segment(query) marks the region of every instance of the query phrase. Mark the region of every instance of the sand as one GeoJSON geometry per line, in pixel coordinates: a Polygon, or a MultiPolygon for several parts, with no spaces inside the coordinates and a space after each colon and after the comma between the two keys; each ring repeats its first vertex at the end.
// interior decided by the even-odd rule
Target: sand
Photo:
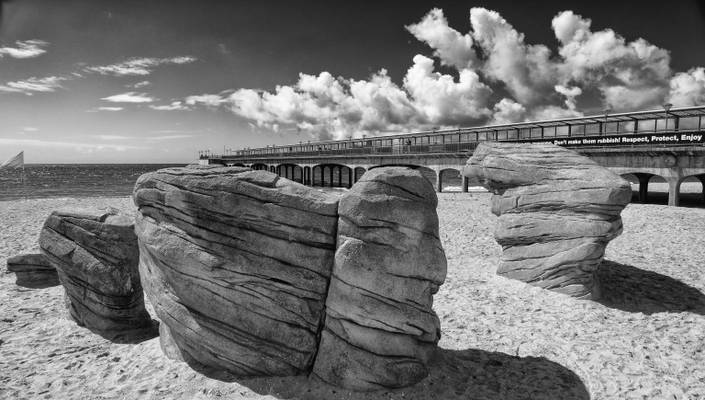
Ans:
{"type": "MultiPolygon", "coordinates": [[[[367,399],[633,399],[705,399],[705,227],[705,209],[632,204],[623,213],[625,232],[608,246],[600,277],[604,281],[605,298],[602,302],[581,301],[496,276],[494,272],[501,250],[490,235],[495,218],[489,211],[488,193],[445,193],[438,195],[441,232],[449,263],[447,279],[433,302],[441,321],[443,335],[428,378],[411,388],[365,395],[347,392],[304,377],[214,380],[162,355],[156,338],[133,344],[114,344],[69,321],[63,308],[62,288],[32,289],[16,287],[13,274],[0,274],[0,398],[12,399],[134,399],[273,399],[277,398],[310,399],[358,398],[367,399]]],[[[125,210],[135,210],[129,198],[96,198],[88,199],[48,199],[0,202],[0,270],[4,271],[7,257],[37,250],[36,238],[49,211],[64,206],[110,205],[125,210]]]]}

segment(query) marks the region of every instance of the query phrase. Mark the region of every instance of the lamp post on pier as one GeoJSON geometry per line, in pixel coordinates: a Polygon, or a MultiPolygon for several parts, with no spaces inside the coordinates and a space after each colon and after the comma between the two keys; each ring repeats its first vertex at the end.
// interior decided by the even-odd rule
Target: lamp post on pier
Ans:
{"type": "Polygon", "coordinates": [[[667,103],[663,105],[665,112],[665,128],[664,130],[668,131],[668,118],[669,112],[673,105],[671,103],[667,103]]]}

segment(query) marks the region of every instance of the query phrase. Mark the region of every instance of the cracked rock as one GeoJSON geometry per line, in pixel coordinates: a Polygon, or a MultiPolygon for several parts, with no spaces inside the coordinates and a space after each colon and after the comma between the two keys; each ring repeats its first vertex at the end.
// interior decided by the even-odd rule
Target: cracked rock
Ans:
{"type": "Polygon", "coordinates": [[[419,171],[403,167],[383,167],[370,170],[340,199],[337,247],[326,307],[326,317],[319,352],[312,372],[328,383],[350,389],[363,391],[405,387],[420,381],[428,374],[428,361],[440,337],[439,319],[432,309],[432,297],[444,281],[446,274],[446,258],[439,239],[436,195],[432,187],[419,171]]]}

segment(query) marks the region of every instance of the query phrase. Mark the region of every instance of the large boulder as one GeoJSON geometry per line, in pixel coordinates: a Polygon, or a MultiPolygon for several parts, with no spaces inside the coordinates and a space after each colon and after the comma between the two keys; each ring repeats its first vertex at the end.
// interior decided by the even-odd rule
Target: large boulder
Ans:
{"type": "Polygon", "coordinates": [[[31,288],[45,288],[60,285],[56,269],[43,254],[22,254],[7,259],[7,270],[16,274],[16,285],[31,288]]]}
{"type": "Polygon", "coordinates": [[[318,346],[318,338],[324,315],[324,306],[335,250],[338,196],[310,188],[266,172],[237,167],[217,168],[181,168],[165,169],[140,176],[135,188],[134,200],[139,210],[136,226],[140,249],[140,272],[145,291],[162,323],[162,348],[168,356],[239,376],[278,376],[302,374],[310,371],[318,346]]]}
{"type": "Polygon", "coordinates": [[[628,182],[595,162],[570,150],[551,144],[508,143],[486,142],[479,145],[462,172],[472,182],[479,183],[494,193],[491,201],[493,213],[499,216],[495,236],[496,240],[504,248],[497,274],[579,298],[596,299],[600,294],[599,285],[594,275],[603,258],[606,244],[622,232],[621,212],[631,199],[631,188],[628,182]]]}
{"type": "Polygon", "coordinates": [[[432,309],[432,297],[444,281],[446,274],[446,259],[439,237],[438,218],[436,212],[437,198],[432,186],[419,171],[401,167],[384,167],[370,170],[340,199],[337,246],[335,261],[326,303],[326,318],[320,346],[313,373],[330,384],[356,390],[374,390],[403,387],[416,383],[428,374],[427,363],[440,337],[439,319],[432,309]]]}
{"type": "Polygon", "coordinates": [[[133,217],[121,213],[114,209],[84,209],[76,210],[66,209],[52,212],[46,221],[40,233],[39,244],[42,252],[57,269],[60,282],[64,286],[70,315],[77,323],[110,339],[128,339],[136,335],[142,336],[154,331],[153,322],[144,307],[144,299],[138,271],[138,249],[133,217]]]}

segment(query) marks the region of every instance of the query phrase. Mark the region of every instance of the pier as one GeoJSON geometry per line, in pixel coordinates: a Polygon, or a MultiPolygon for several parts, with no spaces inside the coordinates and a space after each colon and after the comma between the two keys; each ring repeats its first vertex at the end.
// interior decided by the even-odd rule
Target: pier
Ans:
{"type": "Polygon", "coordinates": [[[463,166],[478,144],[484,141],[547,142],[573,149],[620,175],[639,184],[639,201],[647,201],[649,183],[653,177],[659,176],[668,183],[668,205],[680,205],[680,185],[685,181],[700,181],[703,187],[702,198],[705,202],[705,106],[674,108],[667,105],[662,109],[595,115],[582,117],[420,132],[342,140],[310,142],[233,150],[219,155],[204,151],[199,154],[200,164],[238,165],[271,172],[306,185],[317,186],[350,187],[369,169],[381,166],[402,165],[420,169],[440,193],[449,179],[458,181],[463,191],[468,191],[468,180],[461,175],[463,166]]]}

